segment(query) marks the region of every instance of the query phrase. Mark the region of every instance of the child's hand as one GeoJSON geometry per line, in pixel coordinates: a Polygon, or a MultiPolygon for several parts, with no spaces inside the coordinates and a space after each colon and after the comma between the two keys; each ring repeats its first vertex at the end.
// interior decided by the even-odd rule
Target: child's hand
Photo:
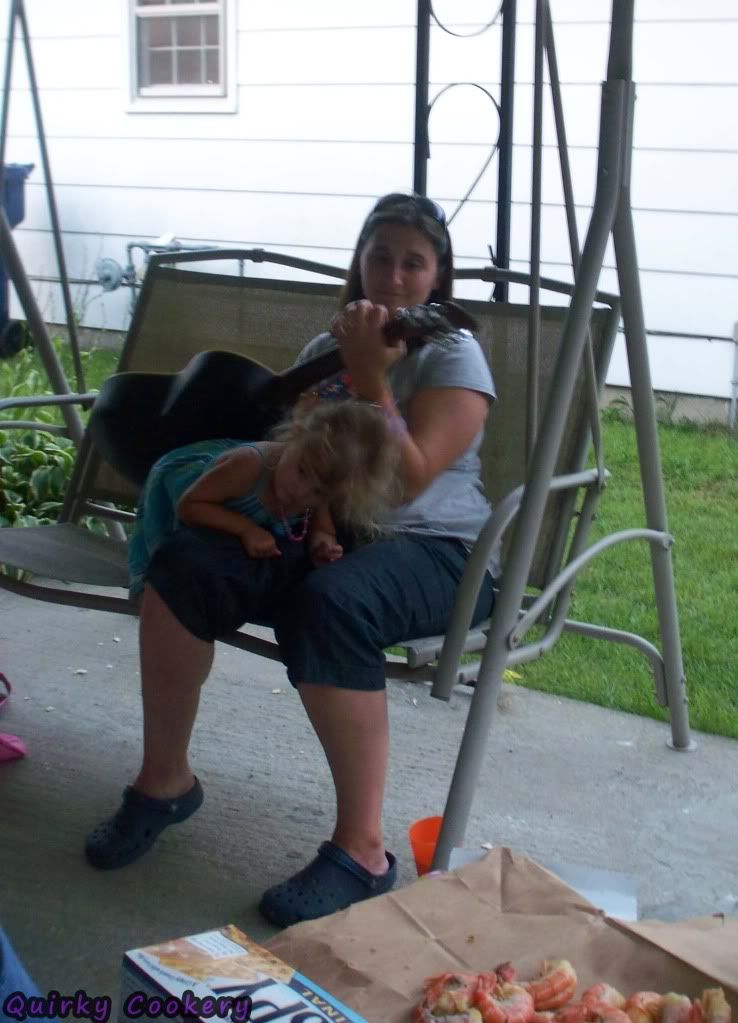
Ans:
{"type": "Polygon", "coordinates": [[[336,537],[331,533],[316,530],[311,536],[309,542],[309,554],[311,562],[316,567],[333,562],[341,558],[343,553],[343,549],[341,545],[336,542],[336,537]]]}
{"type": "Polygon", "coordinates": [[[256,526],[240,537],[247,554],[253,558],[269,558],[281,556],[281,552],[278,547],[274,536],[268,530],[256,526]]]}

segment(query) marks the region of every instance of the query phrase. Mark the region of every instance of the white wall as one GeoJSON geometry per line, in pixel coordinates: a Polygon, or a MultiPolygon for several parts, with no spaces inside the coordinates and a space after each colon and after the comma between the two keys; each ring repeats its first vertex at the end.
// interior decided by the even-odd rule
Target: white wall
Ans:
{"type": "MultiPolygon", "coordinates": [[[[172,231],[185,243],[258,245],[345,266],[363,216],[377,194],[412,187],[416,0],[271,0],[236,0],[236,111],[231,113],[139,113],[129,108],[128,0],[25,0],[70,276],[93,279],[95,261],[103,254],[124,262],[126,242],[172,231]]],[[[637,0],[635,78],[638,84],[632,193],[647,324],[650,328],[729,335],[738,316],[738,107],[734,55],[738,50],[738,13],[733,0],[704,0],[697,9],[687,0],[637,0]]],[[[593,197],[599,117],[599,82],[606,72],[610,4],[603,0],[551,0],[581,236],[585,233],[593,197]]],[[[480,90],[467,85],[445,93],[432,112],[428,190],[452,213],[483,162],[498,132],[495,110],[480,90]]],[[[7,160],[37,164],[26,186],[27,215],[14,234],[30,274],[54,277],[56,270],[30,97],[19,45],[16,50],[7,160]]],[[[525,270],[529,243],[532,102],[533,0],[519,0],[512,234],[512,267],[525,270]]],[[[727,396],[732,366],[732,345],[652,341],[654,383],[660,388],[727,396]]],[[[455,39],[434,25],[431,42],[431,98],[450,82],[477,82],[499,97],[499,25],[475,38],[455,39]]],[[[495,236],[496,158],[451,227],[459,266],[483,266],[495,236]]],[[[568,247],[551,113],[546,109],[543,238],[544,273],[569,280],[568,247]]],[[[74,295],[88,325],[122,327],[127,319],[128,290],[104,294],[95,286],[76,286],[74,295]]],[[[489,0],[435,0],[436,15],[457,32],[473,31],[495,11],[489,0]]],[[[38,295],[49,320],[63,319],[58,287],[38,283],[38,295]]],[[[628,383],[623,353],[617,349],[609,379],[614,384],[628,383]]],[[[616,289],[611,250],[600,286],[616,289]]],[[[464,283],[458,292],[485,298],[490,289],[464,283]]],[[[1,0],[0,25],[7,24],[7,0],[1,0]]]]}

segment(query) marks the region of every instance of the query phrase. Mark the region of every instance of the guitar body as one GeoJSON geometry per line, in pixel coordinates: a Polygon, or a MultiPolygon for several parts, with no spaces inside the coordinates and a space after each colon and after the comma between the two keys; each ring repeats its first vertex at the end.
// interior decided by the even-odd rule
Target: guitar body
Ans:
{"type": "MultiPolygon", "coordinates": [[[[303,391],[339,371],[342,365],[339,349],[333,349],[280,374],[245,356],[234,352],[208,351],[198,354],[177,374],[125,372],[111,376],[102,386],[90,415],[89,431],[102,457],[126,478],[141,486],[155,461],[166,452],[196,441],[219,438],[260,440],[278,423],[303,391]]],[[[450,302],[403,309],[384,327],[388,345],[404,339],[409,346],[427,343],[449,344],[449,333],[457,328],[474,329],[474,321],[461,307],[450,302]]]]}
{"type": "Polygon", "coordinates": [[[269,400],[277,374],[257,362],[237,353],[222,351],[199,352],[179,374],[135,373],[116,374],[104,382],[96,399],[88,426],[96,446],[104,458],[122,475],[139,485],[143,483],[154,462],[169,450],[201,440],[220,438],[260,440],[282,418],[285,409],[269,400]]]}

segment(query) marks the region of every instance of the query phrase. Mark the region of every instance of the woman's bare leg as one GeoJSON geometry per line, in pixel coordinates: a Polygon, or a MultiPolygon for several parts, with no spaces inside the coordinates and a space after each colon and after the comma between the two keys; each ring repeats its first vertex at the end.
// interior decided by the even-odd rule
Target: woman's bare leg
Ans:
{"type": "Polygon", "coordinates": [[[311,722],[324,749],[334,779],[337,809],[336,824],[332,841],[374,874],[383,874],[388,868],[382,833],[382,809],[389,749],[389,731],[386,692],[348,690],[325,685],[301,684],[298,690],[311,722]]]}
{"type": "Polygon", "coordinates": [[[198,708],[201,687],[208,675],[213,662],[214,644],[195,637],[181,624],[154,589],[146,584],[141,608],[140,627],[140,649],[144,727],[144,753],[142,766],[133,787],[144,794],[160,798],[173,798],[189,791],[195,782],[188,760],[188,747],[198,708]]]}

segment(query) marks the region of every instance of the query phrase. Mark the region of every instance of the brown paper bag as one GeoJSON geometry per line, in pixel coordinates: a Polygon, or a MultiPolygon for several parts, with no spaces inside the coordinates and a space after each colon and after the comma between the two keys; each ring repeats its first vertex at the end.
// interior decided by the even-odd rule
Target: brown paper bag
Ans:
{"type": "Polygon", "coordinates": [[[444,875],[422,878],[407,887],[357,905],[326,918],[293,926],[267,943],[267,948],[363,1015],[371,1023],[407,1023],[427,977],[451,970],[488,971],[504,960],[512,960],[523,980],[535,976],[543,958],[567,958],[575,966],[581,991],[594,982],[606,981],[628,995],[637,990],[676,991],[696,998],[704,988],[722,985],[735,1013],[738,1009],[738,919],[721,916],[671,924],[647,921],[631,924],[612,920],[539,865],[506,849],[494,849],[481,860],[444,875]]]}

